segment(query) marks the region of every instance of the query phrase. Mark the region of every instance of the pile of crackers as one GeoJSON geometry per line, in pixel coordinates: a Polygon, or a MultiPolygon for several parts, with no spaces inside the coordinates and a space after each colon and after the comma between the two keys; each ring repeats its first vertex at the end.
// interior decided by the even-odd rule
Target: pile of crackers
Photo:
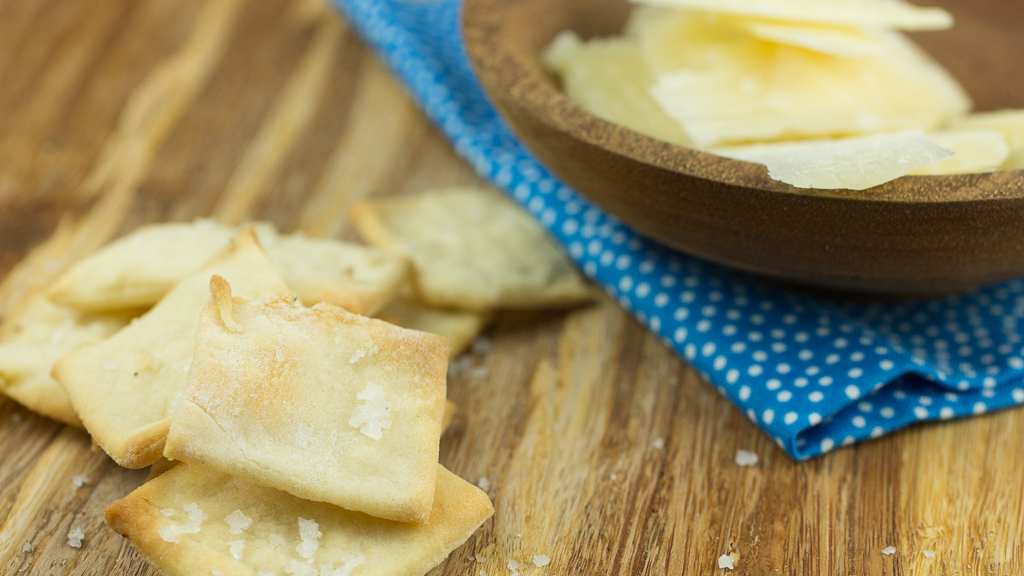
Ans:
{"type": "Polygon", "coordinates": [[[125,468],[153,467],[149,482],[106,509],[105,520],[163,572],[171,575],[420,576],[442,561],[494,513],[487,494],[438,465],[440,438],[455,409],[445,398],[448,363],[482,330],[496,309],[569,306],[588,301],[593,293],[570,262],[534,220],[497,192],[480,189],[443,189],[412,196],[361,203],[352,209],[354,223],[372,247],[281,233],[265,222],[237,228],[210,221],[145,225],[71,266],[45,292],[29,296],[9,315],[0,334],[0,390],[32,410],[88,431],[96,446],[125,468]]]}

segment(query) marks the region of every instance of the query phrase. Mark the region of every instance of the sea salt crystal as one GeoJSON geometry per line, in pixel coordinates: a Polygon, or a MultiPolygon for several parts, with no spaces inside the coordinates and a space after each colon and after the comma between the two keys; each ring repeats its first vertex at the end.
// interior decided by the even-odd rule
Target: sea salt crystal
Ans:
{"type": "Polygon", "coordinates": [[[490,490],[491,484],[488,478],[485,476],[480,478],[477,485],[480,489],[486,492],[490,490]]]}
{"type": "Polygon", "coordinates": [[[245,542],[241,540],[236,541],[228,542],[229,551],[236,560],[241,560],[242,554],[245,544],[245,542]]]}
{"type": "Polygon", "coordinates": [[[236,510],[223,519],[230,526],[229,533],[236,535],[240,534],[251,526],[253,520],[239,510],[236,510]]]}
{"type": "Polygon", "coordinates": [[[84,537],[83,531],[79,528],[75,528],[68,532],[68,544],[72,547],[77,548],[81,548],[84,537]]]}
{"type": "Polygon", "coordinates": [[[472,557],[478,563],[482,563],[486,562],[487,558],[482,556],[478,554],[472,557]]]}
{"type": "Polygon", "coordinates": [[[354,570],[364,562],[365,558],[361,552],[357,552],[356,554],[344,556],[342,559],[344,563],[341,567],[334,569],[332,563],[328,563],[321,566],[320,576],[350,576],[354,570]]]}
{"type": "Polygon", "coordinates": [[[663,449],[664,447],[664,440],[661,438],[657,438],[652,442],[652,446],[656,449],[663,449]]]}
{"type": "Polygon", "coordinates": [[[487,576],[487,573],[485,571],[481,570],[479,572],[479,576],[487,576]]]}
{"type": "Polygon", "coordinates": [[[740,466],[753,466],[757,464],[759,460],[758,456],[753,452],[741,449],[739,449],[735,457],[735,463],[740,466]]]}
{"type": "Polygon", "coordinates": [[[448,377],[454,377],[470,370],[472,367],[473,358],[464,354],[453,361],[449,363],[448,374],[447,372],[448,377]]]}
{"type": "Polygon", "coordinates": [[[271,571],[269,571],[261,570],[257,572],[257,576],[277,576],[277,574],[271,571]]]}
{"type": "Polygon", "coordinates": [[[76,475],[72,477],[72,481],[73,485],[77,488],[81,488],[85,486],[90,480],[88,476],[82,475],[76,475]]]}
{"type": "MultiPolygon", "coordinates": [[[[180,543],[180,535],[188,533],[199,533],[201,530],[201,525],[208,517],[196,503],[185,504],[184,509],[189,519],[189,523],[182,525],[172,524],[158,528],[158,533],[164,541],[174,543],[180,543]]],[[[174,513],[174,509],[166,509],[160,512],[168,517],[174,513]],[[170,510],[170,514],[166,513],[170,510]]]]}
{"type": "Polygon", "coordinates": [[[187,514],[190,521],[190,527],[195,529],[193,530],[199,533],[202,522],[206,520],[208,517],[196,503],[185,504],[184,509],[187,514]]]}
{"type": "Polygon", "coordinates": [[[23,553],[29,553],[33,551],[33,546],[31,542],[25,541],[21,549],[23,553]]]}
{"type": "Polygon", "coordinates": [[[535,555],[533,558],[533,562],[535,566],[540,567],[547,566],[550,562],[550,558],[545,555],[535,555]]]}
{"type": "Polygon", "coordinates": [[[305,562],[299,561],[301,560],[292,559],[284,569],[286,573],[292,576],[318,576],[318,571],[312,566],[305,562]]]}
{"type": "Polygon", "coordinates": [[[115,362],[107,360],[109,361],[103,361],[103,368],[107,370],[114,370],[118,369],[119,365],[115,362]]]}
{"type": "Polygon", "coordinates": [[[515,576],[519,575],[518,569],[519,565],[517,561],[511,559],[507,564],[507,568],[510,570],[512,575],[515,576]]]}
{"type": "Polygon", "coordinates": [[[888,546],[882,550],[882,554],[885,555],[890,555],[895,554],[896,550],[893,546],[888,546]]]}
{"type": "Polygon", "coordinates": [[[301,542],[296,546],[296,550],[301,557],[311,561],[319,546],[319,539],[322,535],[318,528],[318,523],[312,520],[308,520],[300,517],[298,521],[301,542]]]}
{"type": "Polygon", "coordinates": [[[929,558],[934,558],[935,556],[935,552],[931,550],[924,550],[923,552],[924,556],[925,556],[929,558]]]}
{"type": "Polygon", "coordinates": [[[383,437],[382,429],[390,428],[392,421],[390,415],[390,403],[384,399],[384,391],[381,386],[373,383],[367,383],[365,390],[356,394],[358,399],[366,402],[358,406],[349,421],[349,425],[354,428],[358,428],[364,435],[378,441],[383,437]]]}
{"type": "Polygon", "coordinates": [[[23,415],[19,412],[14,412],[11,417],[11,420],[16,424],[20,424],[23,420],[23,415]]]}
{"type": "Polygon", "coordinates": [[[353,364],[363,357],[365,356],[365,351],[361,349],[358,349],[349,360],[349,364],[353,364]]]}
{"type": "Polygon", "coordinates": [[[610,476],[610,478],[612,481],[616,481],[617,479],[617,475],[614,473],[613,472],[610,476]]]}
{"type": "Polygon", "coordinates": [[[172,517],[175,512],[173,508],[168,508],[160,511],[161,514],[166,517],[172,517]]]}
{"type": "Polygon", "coordinates": [[[486,379],[489,375],[489,370],[485,367],[478,367],[470,370],[469,374],[472,378],[479,379],[486,379]]]}
{"type": "Polygon", "coordinates": [[[734,565],[734,561],[731,555],[721,555],[718,560],[718,567],[721,569],[735,569],[734,565]]]}

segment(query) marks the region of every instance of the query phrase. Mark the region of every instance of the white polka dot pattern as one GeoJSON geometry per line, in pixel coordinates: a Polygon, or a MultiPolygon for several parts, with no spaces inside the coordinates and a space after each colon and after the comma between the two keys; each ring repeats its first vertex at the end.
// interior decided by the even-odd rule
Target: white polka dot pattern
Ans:
{"type": "Polygon", "coordinates": [[[584,271],[670,347],[676,350],[794,458],[805,459],[924,420],[970,416],[1024,402],[1024,351],[1019,330],[1024,318],[1024,281],[1012,281],[970,294],[915,303],[888,304],[824,300],[718,267],[669,250],[639,236],[562,184],[533,158],[494,111],[475,78],[461,43],[459,0],[335,0],[352,25],[402,79],[418,103],[480,174],[507,190],[558,239],[584,271]]]}

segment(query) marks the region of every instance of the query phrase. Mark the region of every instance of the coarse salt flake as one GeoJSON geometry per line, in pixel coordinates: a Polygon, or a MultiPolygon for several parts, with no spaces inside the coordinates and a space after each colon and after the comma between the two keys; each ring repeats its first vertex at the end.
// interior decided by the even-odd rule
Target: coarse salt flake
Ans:
{"type": "Polygon", "coordinates": [[[292,576],[318,576],[318,571],[312,566],[305,562],[299,561],[301,560],[292,559],[284,569],[286,573],[292,576]]]}
{"type": "Polygon", "coordinates": [[[72,481],[73,485],[77,488],[81,488],[85,486],[90,480],[88,476],[82,475],[76,475],[72,477],[72,481]]]}
{"type": "Polygon", "coordinates": [[[77,548],[81,548],[84,537],[83,531],[79,528],[76,528],[69,531],[68,536],[68,544],[72,547],[77,548]]]}
{"type": "Polygon", "coordinates": [[[318,523],[312,520],[308,520],[300,517],[298,521],[301,542],[296,546],[296,550],[301,557],[311,561],[319,546],[319,538],[323,535],[319,530],[318,523]]]}
{"type": "Polygon", "coordinates": [[[31,542],[25,541],[21,549],[23,553],[28,553],[32,552],[33,548],[33,546],[31,542]]]}
{"type": "Polygon", "coordinates": [[[518,569],[519,565],[519,563],[518,562],[514,560],[510,560],[507,564],[507,568],[514,571],[518,569]]]}
{"type": "Polygon", "coordinates": [[[488,338],[482,336],[475,339],[471,344],[471,350],[474,354],[481,355],[485,355],[489,353],[493,350],[493,342],[488,338]]]}
{"type": "Polygon", "coordinates": [[[357,350],[350,359],[348,363],[353,364],[355,363],[360,359],[366,355],[365,351],[361,349],[357,350]]]}
{"type": "Polygon", "coordinates": [[[721,555],[718,560],[718,567],[721,569],[735,569],[734,565],[734,561],[731,555],[721,555]]]}
{"type": "Polygon", "coordinates": [[[532,558],[534,566],[540,567],[547,566],[550,562],[550,558],[545,555],[536,555],[532,558]]]}
{"type": "Polygon", "coordinates": [[[882,550],[882,554],[885,555],[891,555],[895,553],[896,549],[892,546],[888,546],[882,550]]]}
{"type": "Polygon", "coordinates": [[[924,550],[923,553],[926,557],[930,558],[934,558],[935,556],[935,552],[931,550],[924,550]]]}
{"type": "Polygon", "coordinates": [[[109,371],[118,369],[119,365],[115,362],[107,360],[109,361],[103,361],[103,368],[109,371]]]}
{"type": "Polygon", "coordinates": [[[236,510],[223,519],[230,526],[229,533],[236,535],[240,534],[251,526],[253,520],[237,509],[236,510]]]}
{"type": "Polygon", "coordinates": [[[661,438],[657,438],[652,442],[652,446],[656,449],[663,449],[664,447],[664,440],[661,438]]]}
{"type": "Polygon", "coordinates": [[[241,540],[236,541],[228,542],[229,551],[236,560],[240,560],[242,558],[242,554],[245,544],[245,542],[241,540]]]}
{"type": "Polygon", "coordinates": [[[753,466],[758,463],[759,459],[756,453],[741,449],[737,451],[735,458],[735,463],[740,466],[753,466]]]}
{"type": "Polygon", "coordinates": [[[271,571],[269,571],[261,570],[257,572],[257,576],[277,576],[277,574],[271,571]]]}
{"type": "Polygon", "coordinates": [[[361,552],[351,555],[347,555],[342,558],[344,564],[335,570],[332,563],[328,563],[321,566],[320,576],[350,576],[354,570],[364,562],[365,558],[361,552]]]}
{"type": "Polygon", "coordinates": [[[490,490],[491,484],[489,480],[486,476],[482,476],[478,482],[477,486],[482,490],[486,492],[490,490]]]}
{"type": "Polygon", "coordinates": [[[166,517],[171,517],[175,512],[176,511],[172,508],[168,508],[160,511],[161,514],[166,517]]]}
{"type": "Polygon", "coordinates": [[[382,429],[389,429],[392,422],[390,414],[390,403],[384,399],[384,389],[379,385],[372,383],[368,383],[364,391],[357,393],[357,399],[366,403],[359,405],[349,421],[349,425],[354,428],[358,428],[362,434],[378,441],[383,437],[382,429]]]}

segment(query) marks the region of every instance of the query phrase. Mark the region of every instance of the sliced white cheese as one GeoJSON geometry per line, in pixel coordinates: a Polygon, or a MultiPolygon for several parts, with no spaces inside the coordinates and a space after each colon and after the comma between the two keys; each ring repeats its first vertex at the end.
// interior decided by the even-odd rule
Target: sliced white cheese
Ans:
{"type": "Polygon", "coordinates": [[[897,133],[871,135],[838,139],[812,140],[716,148],[711,151],[719,155],[766,165],[770,177],[800,188],[864,190],[907,174],[919,167],[933,165],[953,157],[954,153],[939,146],[921,131],[906,131],[897,133]]]}
{"type": "Polygon", "coordinates": [[[951,130],[935,132],[928,135],[936,144],[955,153],[955,156],[940,163],[915,169],[910,174],[917,175],[936,175],[990,172],[1000,168],[1011,152],[1002,134],[994,130],[980,130],[951,130]]]}

